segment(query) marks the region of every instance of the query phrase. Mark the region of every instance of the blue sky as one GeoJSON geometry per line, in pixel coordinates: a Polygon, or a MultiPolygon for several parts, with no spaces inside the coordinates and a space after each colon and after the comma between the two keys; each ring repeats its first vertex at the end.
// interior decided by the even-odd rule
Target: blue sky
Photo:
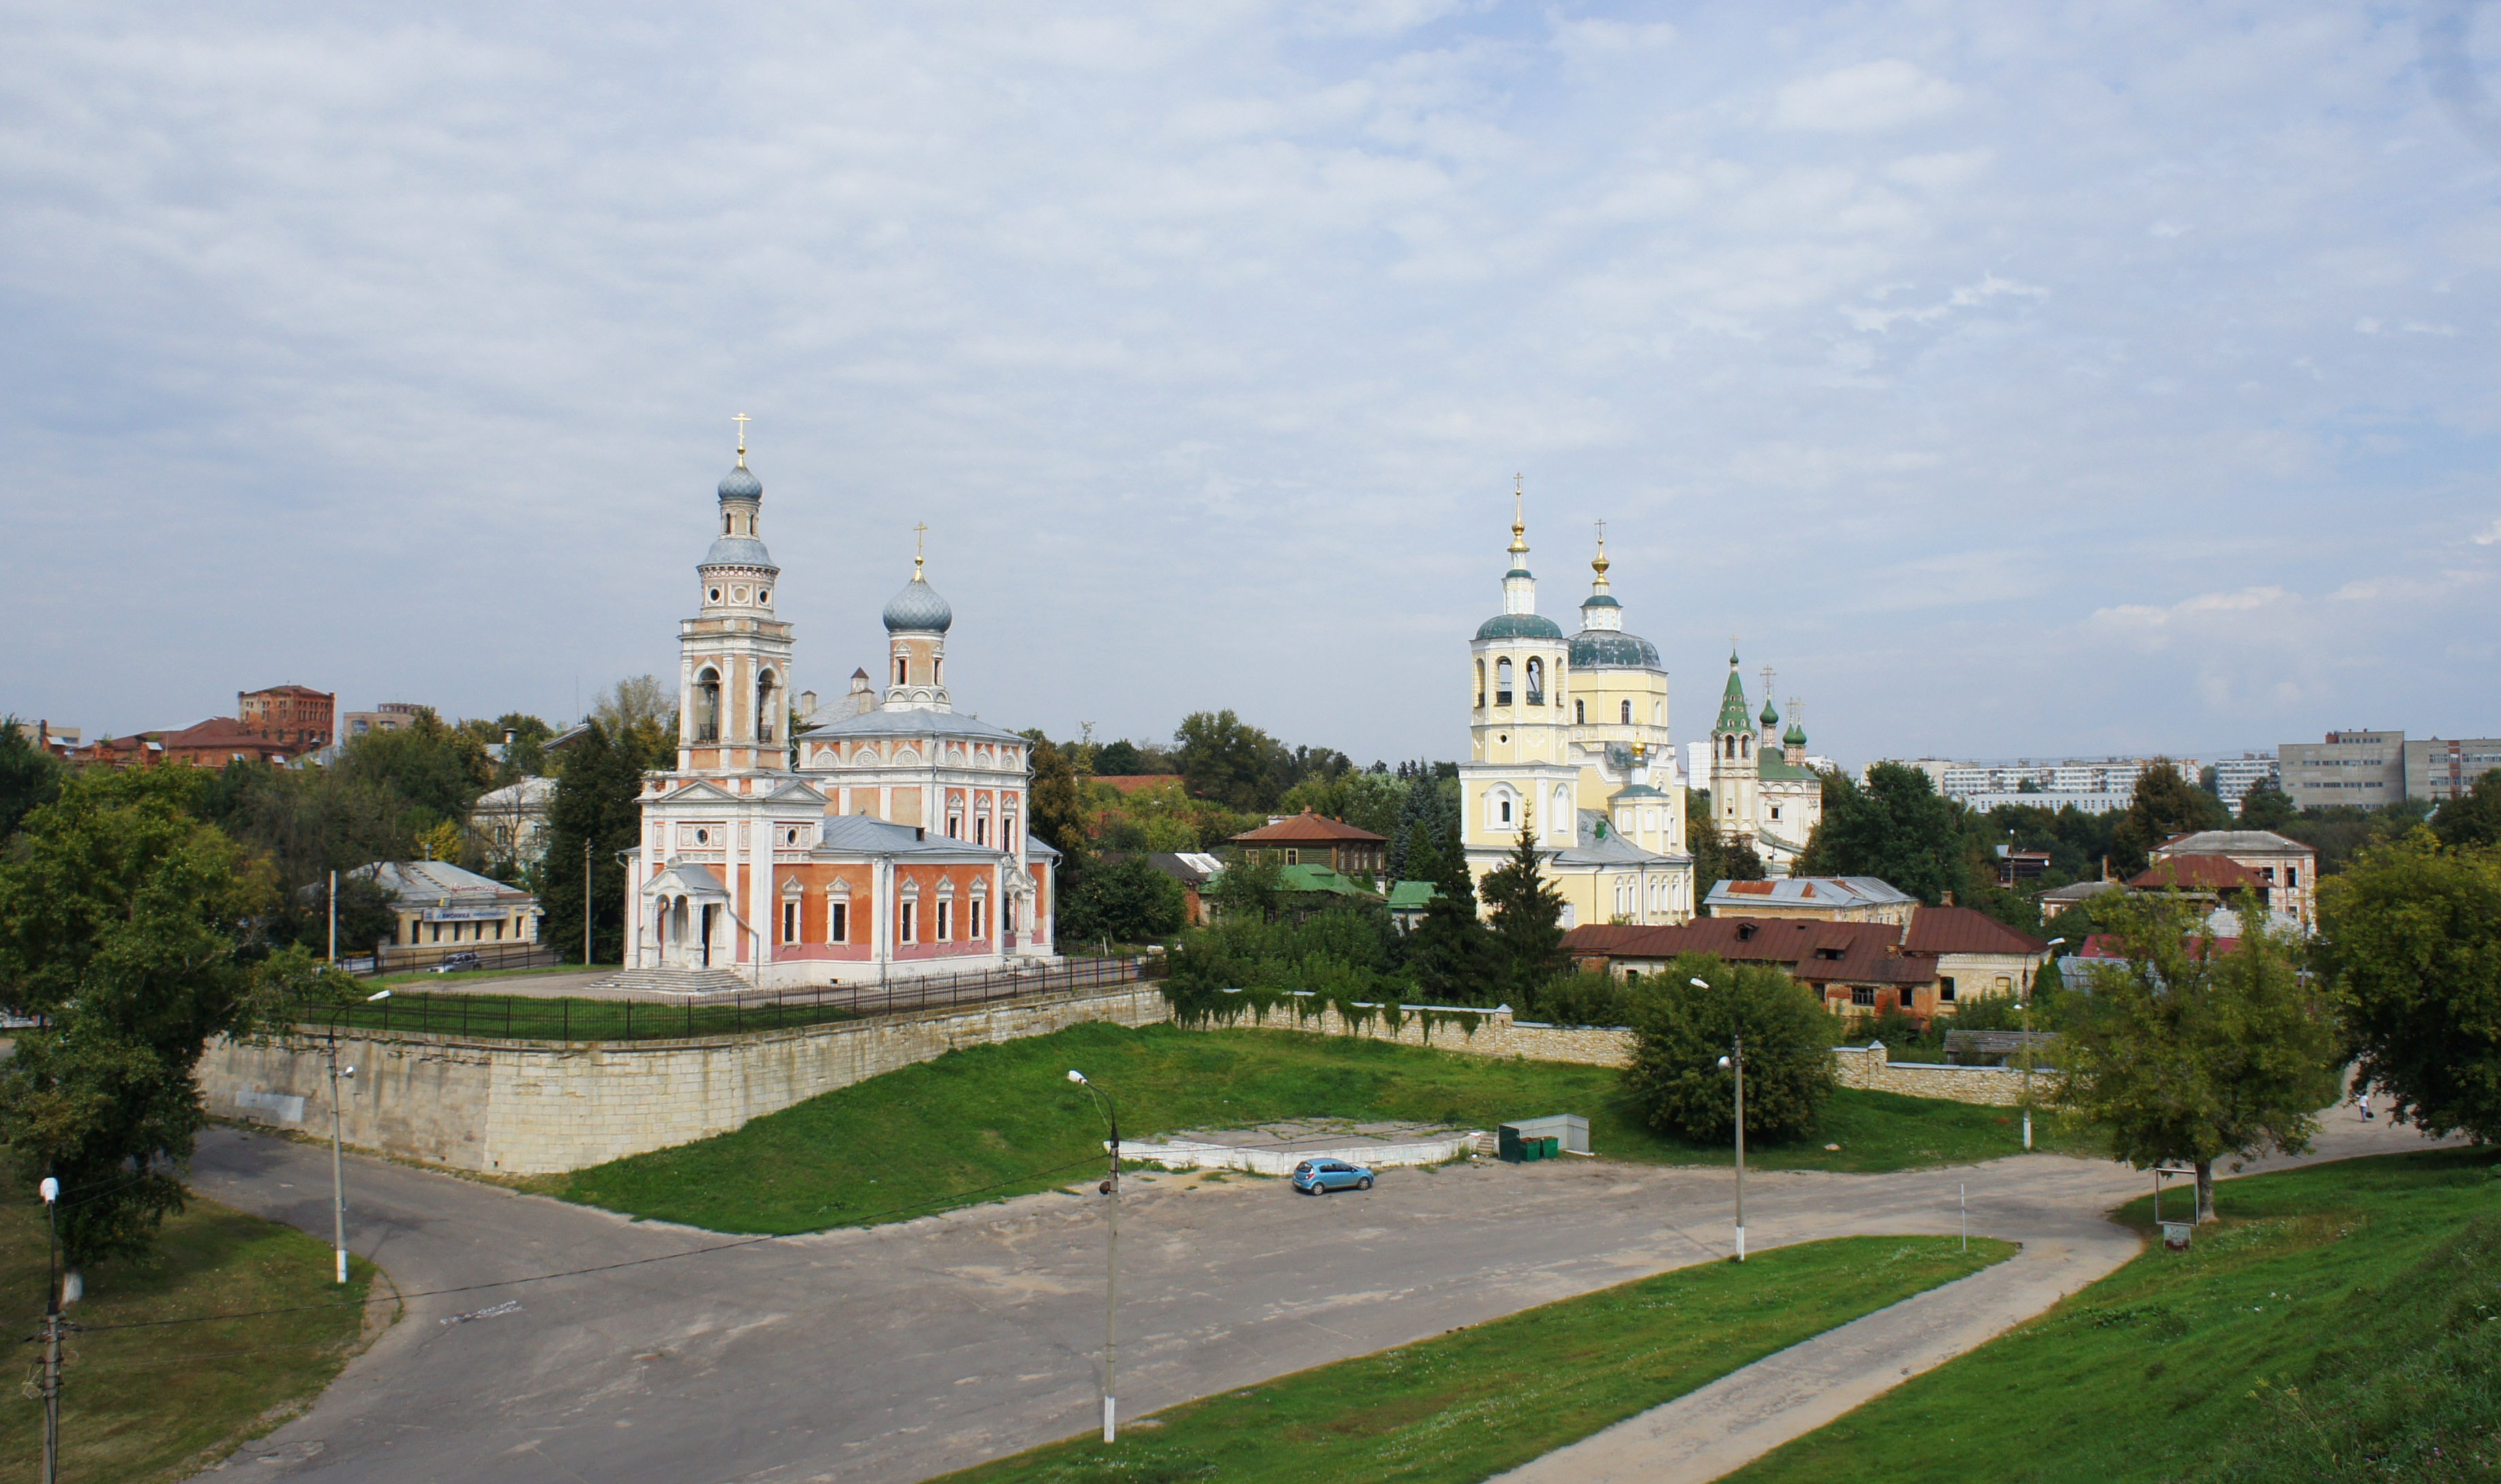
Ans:
{"type": "Polygon", "coordinates": [[[1840,758],[2257,747],[2355,724],[2458,736],[2501,733],[2501,439],[2492,345],[2501,294],[2501,17],[2469,4],[1617,6],[1202,3],[1184,6],[437,7],[9,5],[0,91],[0,445],[12,540],[0,546],[0,709],[115,733],[230,711],[235,689],[287,681],[469,713],[567,714],[620,674],[669,673],[737,412],[746,412],[804,686],[831,692],[881,650],[876,618],[928,522],[931,577],[957,610],[950,673],[959,705],[1009,725],[1150,737],[1208,706],[1369,759],[1463,750],[1466,637],[1496,607],[1514,474],[1523,475],[1544,610],[1569,620],[1602,517],[1629,624],[1667,654],[1680,739],[1709,725],[1731,633],[1840,758]]]}

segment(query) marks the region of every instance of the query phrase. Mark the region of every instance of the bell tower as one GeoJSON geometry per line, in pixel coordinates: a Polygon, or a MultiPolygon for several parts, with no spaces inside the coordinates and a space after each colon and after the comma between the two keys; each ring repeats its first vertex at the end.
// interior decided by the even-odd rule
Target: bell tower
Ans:
{"type": "Polygon", "coordinates": [[[746,464],[745,415],[741,413],[736,465],[718,483],[716,537],[698,568],[698,614],[681,621],[680,772],[718,775],[784,771],[788,759],[792,626],[775,616],[774,596],[780,571],[758,534],[762,487],[746,464]]]}
{"type": "Polygon", "coordinates": [[[1743,835],[1750,842],[1758,830],[1757,813],[1760,769],[1757,732],[1749,711],[1737,654],[1732,645],[1730,671],[1713,734],[1710,783],[1713,823],[1721,836],[1743,835]]]}

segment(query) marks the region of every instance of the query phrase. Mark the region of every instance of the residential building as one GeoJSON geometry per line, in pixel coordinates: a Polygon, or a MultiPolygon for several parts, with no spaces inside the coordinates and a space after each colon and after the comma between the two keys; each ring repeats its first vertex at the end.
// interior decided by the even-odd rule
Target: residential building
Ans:
{"type": "Polygon", "coordinates": [[[2161,885],[2164,873],[2183,888],[2217,892],[2244,888],[2256,891],[2258,902],[2295,920],[2305,934],[2315,927],[2316,849],[2271,831],[2201,831],[2177,837],[2152,849],[2149,873],[2129,884],[2161,885]],[[2240,867],[2247,876],[2235,875],[2224,867],[2240,867]]]}
{"type": "Polygon", "coordinates": [[[1323,865],[1351,877],[1377,878],[1384,869],[1386,839],[1307,809],[1300,814],[1272,820],[1268,825],[1231,838],[1230,842],[1243,860],[1269,859],[1282,866],[1323,865]]]}
{"type": "Polygon", "coordinates": [[[2321,743],[2286,743],[2278,748],[2281,787],[2296,807],[2303,809],[2343,806],[2376,808],[2407,798],[2406,746],[2402,731],[2346,731],[2326,733],[2321,743]]]}
{"type": "Polygon", "coordinates": [[[1662,973],[1682,953],[1710,953],[1725,961],[1776,967],[1815,991],[1835,1013],[1862,1018],[1891,1007],[1924,1020],[1953,1013],[1972,1000],[2012,996],[2027,989],[2050,951],[2049,944],[1970,908],[1917,907],[1907,922],[1711,916],[1673,926],[1597,925],[1578,928],[1565,935],[1565,948],[1578,966],[1628,977],[1662,973]]]}
{"type": "Polygon", "coordinates": [[[375,880],[394,896],[397,918],[394,936],[384,947],[401,950],[388,955],[400,965],[430,963],[450,953],[494,944],[537,942],[540,913],[536,900],[527,892],[444,861],[381,862],[359,868],[351,874],[375,880]]]}
{"type": "Polygon", "coordinates": [[[2216,772],[2215,791],[2236,816],[2241,812],[2244,798],[2249,791],[2262,782],[2281,788],[2279,759],[2260,753],[2244,753],[2240,758],[2218,759],[2213,765],[2216,772]]]}
{"type": "Polygon", "coordinates": [[[735,468],[719,481],[713,542],[697,567],[697,613],[683,621],[677,766],[645,775],[641,844],[626,853],[628,966],[701,985],[725,969],[758,987],[794,986],[1001,967],[1054,958],[1056,851],[1026,834],[1031,743],[1014,731],[953,709],[944,671],[952,609],[925,578],[925,555],[884,610],[885,683],[867,709],[849,695],[804,716],[786,737],[796,635],[774,606],[781,572],[758,534],[763,486],[747,465],[742,438],[735,468]]]}
{"type": "Polygon", "coordinates": [[[379,704],[374,710],[345,713],[340,719],[340,741],[347,742],[370,733],[401,730],[413,725],[422,707],[413,703],[389,702],[379,704]]]}
{"type": "Polygon", "coordinates": [[[1748,881],[1722,880],[1714,885],[1704,903],[1709,915],[1885,922],[1900,926],[1909,922],[1918,900],[1874,876],[1821,877],[1790,877],[1748,881]]]}
{"type": "Polygon", "coordinates": [[[526,775],[514,783],[482,795],[471,809],[470,829],[482,841],[490,860],[518,863],[536,860],[557,787],[556,779],[526,775]]]}
{"type": "Polygon", "coordinates": [[[1413,931],[1421,921],[1440,893],[1437,884],[1431,881],[1403,880],[1392,883],[1384,902],[1393,926],[1400,932],[1413,931]]]}
{"type": "Polygon", "coordinates": [[[1539,852],[1546,878],[1564,896],[1563,921],[1682,922],[1694,912],[1692,859],[1684,844],[1684,790],[1670,738],[1668,676],[1656,645],[1624,630],[1621,605],[1612,592],[1603,540],[1592,562],[1593,587],[1581,606],[1581,630],[1568,638],[1557,624],[1537,612],[1536,580],[1528,569],[1524,518],[1516,511],[1501,611],[1480,624],[1470,643],[1470,754],[1459,766],[1463,804],[1462,839],[1469,870],[1478,879],[1502,866],[1525,833],[1539,852]]]}
{"type": "Polygon", "coordinates": [[[238,692],[236,719],[242,727],[275,742],[285,743],[298,753],[316,750],[329,744],[335,736],[336,695],[294,684],[285,684],[262,690],[238,692]]]}
{"type": "Polygon", "coordinates": [[[1968,808],[1983,813],[2001,807],[2039,808],[2051,811],[2072,808],[2089,815],[2124,810],[2131,802],[2133,793],[2036,790],[2008,792],[1997,791],[1961,795],[1957,800],[1968,808]]]}
{"type": "Polygon", "coordinates": [[[2480,776],[2501,765],[2501,740],[2487,739],[2442,740],[2436,738],[2404,742],[2407,798],[2438,804],[2460,796],[2471,790],[2480,776]]]}
{"type": "Polygon", "coordinates": [[[2036,900],[2046,923],[2062,912],[2103,894],[2123,889],[2119,882],[2109,880],[2084,880],[2043,891],[2036,900]]]}
{"type": "Polygon", "coordinates": [[[1175,880],[1183,888],[1186,922],[1189,926],[1203,926],[1212,920],[1212,905],[1208,899],[1208,889],[1224,869],[1224,862],[1213,854],[1197,852],[1151,852],[1146,858],[1151,868],[1175,880]]]}
{"type": "Polygon", "coordinates": [[[2046,874],[2051,864],[2051,853],[2047,851],[2019,849],[2011,845],[2002,844],[1994,847],[1995,879],[2000,886],[2014,887],[2021,883],[2038,880],[2046,874]]]}

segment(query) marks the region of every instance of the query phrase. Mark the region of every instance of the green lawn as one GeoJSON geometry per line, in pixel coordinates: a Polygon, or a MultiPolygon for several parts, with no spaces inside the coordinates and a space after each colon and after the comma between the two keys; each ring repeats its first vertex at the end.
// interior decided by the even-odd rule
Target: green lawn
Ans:
{"type": "MultiPolygon", "coordinates": [[[[282,1423],[329,1384],[355,1347],[371,1267],[358,1261],[344,1291],[331,1281],[334,1257],[328,1245],[296,1231],[194,1198],[185,1211],[167,1222],[157,1253],[143,1262],[101,1262],[84,1272],[86,1298],[69,1311],[74,1322],[98,1327],[189,1316],[313,1305],[303,1311],[149,1329],[79,1333],[68,1341],[62,1403],[63,1480],[131,1483],[186,1478],[242,1442],[282,1423]]],[[[42,1208],[22,1187],[7,1184],[0,1197],[0,1323],[11,1342],[8,1387],[0,1395],[0,1484],[35,1480],[40,1472],[41,1407],[18,1390],[41,1349],[13,1342],[40,1333],[48,1253],[42,1208]]]]}
{"type": "MultiPolygon", "coordinates": [[[[1097,1023],[1014,1042],[962,1049],[755,1120],[731,1134],[528,1183],[531,1188],[578,1202],[725,1232],[791,1232],[898,1218],[1065,1184],[1101,1157],[1102,1123],[1089,1097],[1064,1076],[1079,1068],[1118,1100],[1124,1138],[1300,1117],[1429,1121],[1481,1130],[1521,1117],[1571,1111],[1589,1117],[1593,1151],[1608,1157],[1655,1163],[1728,1163],[1727,1148],[1684,1146],[1643,1127],[1611,1069],[1468,1056],[1368,1040],[1282,1031],[1130,1029],[1097,1023]]],[[[1843,1089],[1816,1136],[1788,1146],[1749,1149],[1756,1168],[1875,1171],[1976,1161],[2020,1151],[2019,1124],[2010,1110],[1843,1089]]]]}
{"type": "Polygon", "coordinates": [[[335,1022],[341,1027],[528,1039],[607,1040],[671,1039],[749,1033],[859,1018],[854,1011],[837,1006],[766,1003],[704,1005],[475,993],[437,994],[395,990],[389,1000],[310,1007],[296,1017],[299,1024],[317,1029],[335,1022]]]}
{"type": "MultiPolygon", "coordinates": [[[[2424,1484],[2501,1478],[2501,1152],[2437,1151],[2344,1162],[2224,1182],[2217,1194],[2220,1222],[2198,1232],[2186,1255],[2152,1249],[2033,1323],[1926,1374],[1730,1477],[1748,1484],[1994,1480],[2117,1484],[2132,1481],[2400,1480],[2424,1484]]],[[[2121,1214],[2143,1227],[2151,1202],[2140,1201],[2121,1214]]]]}
{"type": "Polygon", "coordinates": [[[2014,1254],[2013,1244],[1981,1240],[1962,1253],[1951,1237],[1854,1237],[1758,1252],[1747,1264],[1708,1263],[1547,1305],[1418,1343],[1316,1369],[1172,1408],[1135,1424],[1108,1447],[1096,1436],[1052,1445],[947,1477],[988,1484],[1063,1484],[1113,1477],[1143,1482],[1219,1478],[1230,1484],[1291,1484],[1317,1479],[1432,1483],[1481,1480],[1602,1430],[1801,1340],[2014,1254]]]}

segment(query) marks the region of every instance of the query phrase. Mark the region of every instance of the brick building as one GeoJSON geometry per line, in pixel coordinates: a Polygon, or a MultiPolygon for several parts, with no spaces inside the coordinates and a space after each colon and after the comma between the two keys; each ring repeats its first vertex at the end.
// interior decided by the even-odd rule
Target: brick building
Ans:
{"type": "Polygon", "coordinates": [[[256,691],[238,692],[235,718],[241,727],[274,742],[285,743],[298,752],[315,750],[329,744],[336,736],[336,696],[299,685],[286,684],[256,691]]]}

